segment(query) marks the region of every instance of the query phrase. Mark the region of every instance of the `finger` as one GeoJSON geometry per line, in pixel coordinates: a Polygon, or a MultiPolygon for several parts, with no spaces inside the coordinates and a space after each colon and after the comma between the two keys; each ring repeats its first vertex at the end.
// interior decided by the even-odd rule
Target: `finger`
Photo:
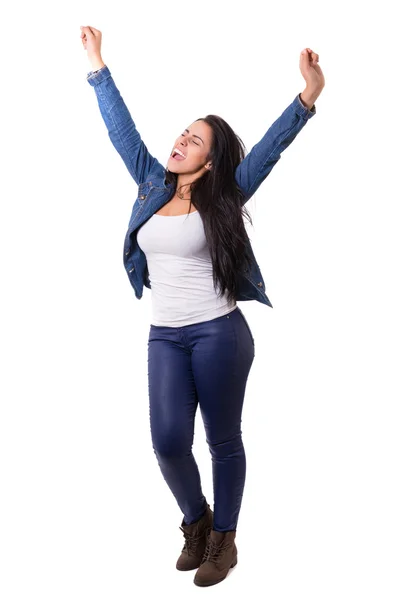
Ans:
{"type": "Polygon", "coordinates": [[[319,59],[319,55],[318,54],[313,52],[311,48],[306,48],[307,52],[312,64],[315,65],[317,64],[319,59]]]}
{"type": "Polygon", "coordinates": [[[94,36],[94,34],[92,30],[89,26],[87,26],[83,28],[83,30],[88,37],[93,36],[94,36]]]}

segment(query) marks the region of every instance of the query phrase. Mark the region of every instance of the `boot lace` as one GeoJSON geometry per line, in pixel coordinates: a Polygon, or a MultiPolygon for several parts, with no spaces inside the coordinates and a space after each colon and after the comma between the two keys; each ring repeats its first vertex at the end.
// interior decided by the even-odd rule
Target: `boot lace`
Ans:
{"type": "Polygon", "coordinates": [[[227,544],[221,544],[220,546],[216,544],[208,535],[206,548],[202,558],[202,564],[207,560],[211,562],[217,563],[226,550],[228,548],[232,545],[231,543],[227,544]]]}
{"type": "MultiPolygon", "coordinates": [[[[185,538],[185,542],[182,551],[187,551],[188,555],[196,553],[196,550],[200,540],[202,540],[206,532],[202,532],[198,534],[190,533],[186,531],[181,527],[179,527],[183,533],[185,538]]],[[[207,529],[207,533],[211,528],[207,529]]]]}

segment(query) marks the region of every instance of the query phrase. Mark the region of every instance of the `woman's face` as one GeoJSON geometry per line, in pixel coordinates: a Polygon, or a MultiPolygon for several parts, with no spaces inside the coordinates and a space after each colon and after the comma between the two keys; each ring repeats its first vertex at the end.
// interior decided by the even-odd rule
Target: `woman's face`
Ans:
{"type": "Polygon", "coordinates": [[[199,120],[189,125],[176,140],[172,149],[167,165],[169,171],[179,174],[186,173],[197,173],[204,168],[205,164],[212,166],[210,162],[206,160],[211,150],[212,138],[212,129],[204,120],[199,120]],[[178,156],[178,158],[173,157],[177,155],[175,149],[180,150],[184,157],[178,156]]]}

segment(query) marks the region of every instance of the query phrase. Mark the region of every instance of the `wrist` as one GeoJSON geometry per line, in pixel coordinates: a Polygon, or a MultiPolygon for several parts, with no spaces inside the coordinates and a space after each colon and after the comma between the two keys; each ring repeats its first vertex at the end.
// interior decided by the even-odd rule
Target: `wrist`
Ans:
{"type": "Polygon", "coordinates": [[[101,68],[105,66],[105,64],[101,57],[102,56],[94,56],[89,58],[90,63],[93,71],[99,70],[101,68]]]}
{"type": "Polygon", "coordinates": [[[313,89],[306,87],[300,95],[300,99],[305,106],[306,106],[310,111],[313,106],[319,95],[320,95],[321,91],[320,89],[313,89]]]}

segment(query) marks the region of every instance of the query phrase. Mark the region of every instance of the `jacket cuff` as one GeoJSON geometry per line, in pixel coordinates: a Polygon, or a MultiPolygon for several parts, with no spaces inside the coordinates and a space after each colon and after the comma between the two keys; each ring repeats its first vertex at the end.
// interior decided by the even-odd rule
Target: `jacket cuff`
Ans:
{"type": "Polygon", "coordinates": [[[112,75],[107,65],[103,66],[103,67],[96,71],[91,71],[87,74],[87,78],[86,78],[90,85],[94,86],[97,85],[112,75]]]}
{"type": "Polygon", "coordinates": [[[316,113],[316,107],[314,102],[313,106],[309,110],[302,102],[300,98],[300,92],[296,97],[293,103],[295,112],[301,117],[306,120],[313,117],[316,113]]]}

